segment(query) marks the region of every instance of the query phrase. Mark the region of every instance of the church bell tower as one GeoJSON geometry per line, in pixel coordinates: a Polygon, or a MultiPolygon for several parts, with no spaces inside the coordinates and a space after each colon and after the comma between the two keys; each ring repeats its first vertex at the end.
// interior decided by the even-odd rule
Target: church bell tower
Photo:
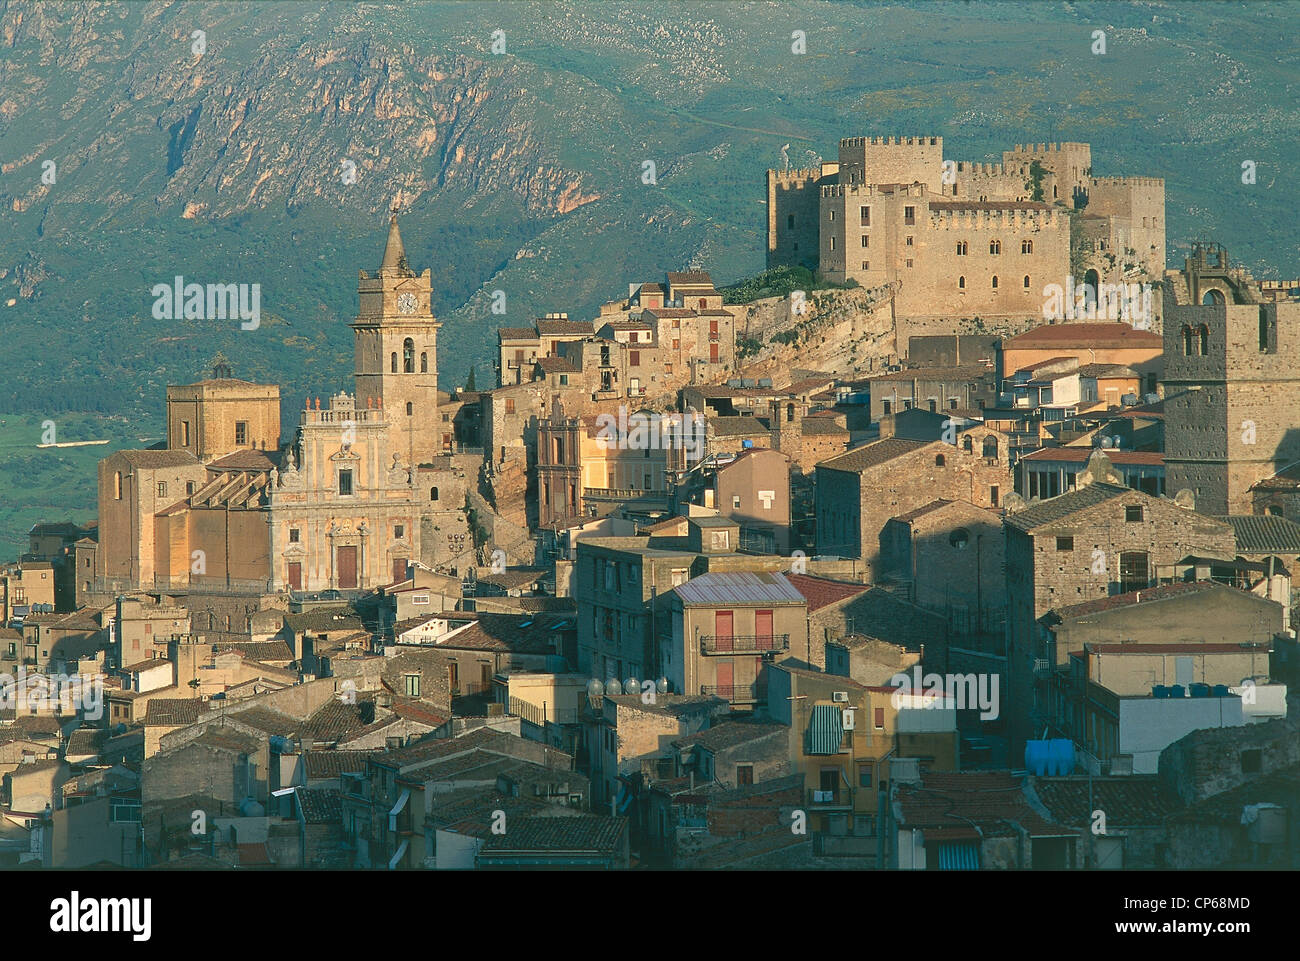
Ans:
{"type": "Polygon", "coordinates": [[[359,271],[359,311],[356,321],[350,325],[354,331],[356,406],[358,412],[381,407],[388,426],[388,445],[383,466],[389,466],[395,453],[404,466],[419,466],[441,453],[441,434],[438,416],[436,351],[438,324],[431,310],[431,270],[418,274],[409,267],[395,213],[391,218],[382,263],[376,272],[359,271]]]}

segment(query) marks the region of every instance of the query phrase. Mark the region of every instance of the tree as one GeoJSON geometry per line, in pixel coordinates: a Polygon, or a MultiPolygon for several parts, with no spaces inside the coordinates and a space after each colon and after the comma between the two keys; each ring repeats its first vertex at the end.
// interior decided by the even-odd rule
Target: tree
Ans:
{"type": "Polygon", "coordinates": [[[465,389],[468,393],[476,390],[475,367],[471,366],[466,380],[465,389]]]}

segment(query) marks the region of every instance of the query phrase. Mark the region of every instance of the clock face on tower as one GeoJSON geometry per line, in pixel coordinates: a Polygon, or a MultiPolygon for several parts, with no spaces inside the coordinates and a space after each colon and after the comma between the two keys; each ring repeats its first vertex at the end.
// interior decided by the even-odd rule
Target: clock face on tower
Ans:
{"type": "Polygon", "coordinates": [[[396,303],[399,311],[403,314],[414,314],[417,308],[417,300],[415,295],[411,293],[403,293],[398,295],[396,303]]]}

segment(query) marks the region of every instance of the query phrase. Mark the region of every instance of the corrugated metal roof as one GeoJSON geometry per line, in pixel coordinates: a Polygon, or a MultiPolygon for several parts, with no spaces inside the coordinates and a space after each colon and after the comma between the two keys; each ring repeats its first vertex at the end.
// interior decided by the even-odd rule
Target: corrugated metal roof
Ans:
{"type": "Polygon", "coordinates": [[[1271,515],[1232,515],[1219,518],[1226,521],[1234,530],[1237,552],[1244,554],[1271,553],[1300,553],[1300,525],[1284,517],[1271,515]]]}
{"type": "Polygon", "coordinates": [[[741,604],[748,603],[789,603],[806,604],[805,599],[782,574],[766,572],[716,572],[700,575],[673,589],[685,605],[741,604]]]}
{"type": "Polygon", "coordinates": [[[807,731],[807,740],[806,753],[812,755],[833,755],[838,753],[844,735],[842,710],[836,705],[819,704],[814,706],[807,731]]]}

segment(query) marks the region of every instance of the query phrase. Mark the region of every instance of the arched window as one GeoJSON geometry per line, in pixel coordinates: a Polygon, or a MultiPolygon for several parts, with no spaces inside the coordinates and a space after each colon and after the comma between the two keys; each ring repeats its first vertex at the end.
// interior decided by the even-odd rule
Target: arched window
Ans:
{"type": "Polygon", "coordinates": [[[420,358],[420,373],[428,373],[428,366],[427,353],[421,351],[420,358]]]}
{"type": "Polygon", "coordinates": [[[786,416],[787,422],[793,422],[795,413],[795,405],[792,403],[787,405],[786,416]]]}
{"type": "Polygon", "coordinates": [[[1030,290],[1030,275],[1025,275],[1023,279],[1023,286],[1025,290],[1030,290]]]}
{"type": "Polygon", "coordinates": [[[1000,255],[1000,240],[991,240],[989,247],[989,251],[991,255],[1000,255]]]}
{"type": "Polygon", "coordinates": [[[430,488],[430,501],[435,502],[439,500],[439,490],[436,486],[430,488]]]}
{"type": "Polygon", "coordinates": [[[119,471],[114,473],[114,498],[120,500],[122,497],[122,473],[119,471]]]}
{"type": "Polygon", "coordinates": [[[411,416],[413,413],[413,406],[412,402],[407,401],[406,404],[406,412],[407,416],[411,416]]]}
{"type": "Polygon", "coordinates": [[[1033,254],[1033,240],[1022,240],[1022,254],[1033,254]]]}
{"type": "Polygon", "coordinates": [[[414,349],[414,344],[412,338],[405,338],[403,346],[403,369],[404,373],[411,373],[415,372],[414,349]]]}
{"type": "Polygon", "coordinates": [[[1206,325],[1200,325],[1198,332],[1198,338],[1199,354],[1202,356],[1208,356],[1208,329],[1206,325]]]}
{"type": "Polygon", "coordinates": [[[984,440],[982,447],[982,453],[985,458],[997,458],[998,454],[999,446],[997,438],[991,435],[987,435],[984,440]]]}
{"type": "Polygon", "coordinates": [[[397,353],[393,352],[391,355],[391,373],[398,373],[398,362],[397,353]]]}
{"type": "Polygon", "coordinates": [[[701,311],[707,309],[707,300],[704,298],[700,298],[698,306],[701,311]]]}
{"type": "Polygon", "coordinates": [[[958,281],[958,285],[959,289],[965,289],[965,280],[964,276],[959,276],[958,281]]]}
{"type": "Polygon", "coordinates": [[[998,289],[998,278],[996,274],[992,278],[992,289],[998,289]]]}
{"type": "Polygon", "coordinates": [[[1184,325],[1181,329],[1183,344],[1183,351],[1185,356],[1191,356],[1193,353],[1193,332],[1189,325],[1184,325]]]}
{"type": "Polygon", "coordinates": [[[969,453],[973,453],[973,445],[972,438],[968,435],[963,438],[963,452],[969,453]]]}
{"type": "Polygon", "coordinates": [[[1226,303],[1223,293],[1217,289],[1209,289],[1204,294],[1202,300],[1202,305],[1220,306],[1226,303]]]}
{"type": "Polygon", "coordinates": [[[937,454],[935,457],[935,463],[934,461],[936,467],[946,467],[946,460],[945,455],[941,454],[937,454]]]}

